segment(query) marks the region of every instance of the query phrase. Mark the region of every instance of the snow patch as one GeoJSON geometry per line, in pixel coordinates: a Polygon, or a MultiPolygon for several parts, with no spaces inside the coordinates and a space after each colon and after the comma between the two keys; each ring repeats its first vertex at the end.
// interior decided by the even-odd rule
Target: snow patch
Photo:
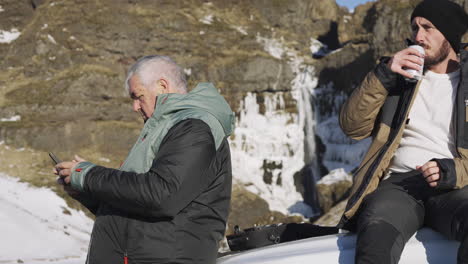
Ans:
{"type": "Polygon", "coordinates": [[[346,14],[343,18],[344,23],[348,23],[352,18],[352,16],[347,15],[346,14]]]}
{"type": "Polygon", "coordinates": [[[340,108],[347,99],[347,95],[342,92],[336,92],[332,82],[314,89],[315,105],[315,109],[317,113],[318,121],[316,132],[326,147],[325,153],[323,157],[323,163],[328,170],[333,170],[339,168],[344,168],[345,172],[349,172],[357,167],[362,160],[370,145],[372,139],[368,138],[360,141],[353,140],[344,134],[340,127],[338,117],[340,108]]]}
{"type": "Polygon", "coordinates": [[[339,168],[331,171],[325,176],[320,179],[317,183],[318,184],[322,184],[329,185],[342,181],[347,181],[352,182],[352,176],[346,172],[343,168],[339,168]]]}
{"type": "Polygon", "coordinates": [[[17,39],[21,34],[16,28],[14,28],[10,30],[12,31],[8,31],[0,30],[0,43],[10,43],[17,39]]]}
{"type": "Polygon", "coordinates": [[[0,122],[16,122],[21,120],[21,116],[17,115],[14,115],[14,116],[7,118],[0,118],[0,122]]]}
{"type": "Polygon", "coordinates": [[[41,28],[43,30],[48,28],[48,24],[44,24],[41,28]]]}
{"type": "Polygon", "coordinates": [[[19,182],[19,179],[0,173],[0,218],[2,225],[2,240],[0,240],[0,247],[2,251],[0,258],[0,263],[17,263],[18,258],[27,263],[46,263],[55,262],[67,264],[76,263],[84,263],[93,222],[83,212],[68,208],[64,200],[49,189],[32,187],[25,183],[19,182]]]}
{"type": "Polygon", "coordinates": [[[211,14],[209,14],[205,16],[199,20],[201,23],[210,25],[211,23],[212,25],[213,19],[213,15],[211,14]]]}
{"type": "Polygon", "coordinates": [[[49,40],[50,41],[54,44],[58,44],[57,43],[53,37],[49,34],[48,33],[47,37],[49,40]]]}
{"type": "Polygon", "coordinates": [[[316,39],[312,38],[309,40],[311,41],[310,50],[313,56],[313,57],[320,58],[325,56],[329,54],[330,52],[330,51],[327,45],[323,43],[316,39]]]}
{"type": "Polygon", "coordinates": [[[1,12],[5,11],[1,5],[0,6],[0,12],[1,12]]]}
{"type": "Polygon", "coordinates": [[[189,76],[191,75],[192,71],[192,69],[190,68],[184,68],[184,73],[189,76]]]}
{"type": "Polygon", "coordinates": [[[284,39],[279,40],[266,38],[259,35],[257,35],[257,42],[258,42],[264,45],[264,47],[265,51],[269,53],[272,56],[280,60],[285,52],[285,48],[281,41],[284,39]]]}
{"type": "Polygon", "coordinates": [[[245,27],[239,26],[233,26],[233,28],[243,35],[248,35],[248,34],[245,27]]]}
{"type": "Polygon", "coordinates": [[[100,161],[108,163],[112,160],[109,159],[104,157],[100,157],[99,160],[100,161]]]}
{"type": "Polygon", "coordinates": [[[292,113],[285,110],[284,92],[254,94],[249,92],[241,103],[239,114],[234,135],[231,140],[231,147],[233,163],[233,173],[235,180],[244,185],[246,189],[258,195],[267,201],[271,209],[287,214],[299,213],[307,217],[314,216],[313,209],[303,202],[303,197],[296,189],[294,177],[308,162],[316,165],[314,133],[315,123],[311,107],[312,90],[317,86],[317,80],[314,76],[314,67],[303,65],[303,59],[293,50],[285,47],[283,39],[271,39],[257,35],[257,42],[264,45],[264,50],[277,59],[285,58],[296,76],[291,82],[291,93],[297,104],[298,113],[292,113]],[[262,96],[263,107],[261,111],[257,101],[257,96],[262,96]],[[305,150],[309,151],[307,158],[305,150]]]}
{"type": "Polygon", "coordinates": [[[240,115],[237,121],[234,136],[231,140],[231,147],[233,163],[233,174],[237,180],[244,184],[248,190],[260,196],[268,202],[271,209],[287,214],[289,206],[303,200],[301,194],[297,192],[294,183],[293,175],[304,166],[303,158],[304,154],[302,129],[299,125],[298,114],[288,113],[283,110],[284,106],[283,95],[280,93],[264,95],[265,113],[260,114],[260,107],[257,103],[257,95],[249,92],[241,103],[240,115]]]}

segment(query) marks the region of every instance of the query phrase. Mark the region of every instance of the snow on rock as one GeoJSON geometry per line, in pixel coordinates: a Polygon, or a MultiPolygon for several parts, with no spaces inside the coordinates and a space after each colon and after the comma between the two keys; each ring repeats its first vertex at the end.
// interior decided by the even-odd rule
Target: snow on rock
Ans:
{"type": "Polygon", "coordinates": [[[296,189],[294,177],[306,164],[315,160],[314,151],[306,157],[305,151],[315,150],[314,132],[315,126],[314,115],[311,108],[311,97],[312,91],[317,84],[313,67],[303,65],[303,59],[298,56],[294,50],[289,49],[283,45],[283,39],[270,39],[257,35],[257,42],[264,45],[264,49],[273,57],[279,59],[286,59],[296,76],[291,83],[291,94],[297,102],[297,113],[291,113],[286,111],[282,92],[270,93],[263,93],[265,108],[264,113],[260,113],[260,109],[255,94],[248,93],[241,103],[240,111],[233,137],[231,141],[231,147],[233,163],[233,173],[235,180],[243,184],[250,191],[258,195],[267,201],[271,209],[287,214],[299,213],[307,217],[313,216],[314,212],[307,204],[303,203],[303,197],[296,189]]]}
{"type": "Polygon", "coordinates": [[[297,192],[294,183],[293,175],[305,165],[303,159],[304,153],[303,146],[304,136],[298,122],[298,114],[286,113],[280,109],[284,104],[282,94],[274,94],[265,96],[265,115],[260,113],[255,94],[249,93],[241,103],[241,110],[231,142],[233,173],[235,180],[242,182],[248,190],[260,196],[268,202],[271,210],[287,213],[287,208],[298,201],[302,200],[301,194],[297,192]],[[269,181],[265,182],[265,176],[269,177],[269,181]]]}
{"type": "Polygon", "coordinates": [[[17,39],[21,34],[16,28],[14,28],[9,31],[0,30],[0,43],[10,43],[17,39]]]}
{"type": "Polygon", "coordinates": [[[347,181],[352,182],[352,176],[346,172],[343,168],[339,168],[331,171],[326,175],[320,179],[317,183],[318,184],[322,184],[329,185],[342,181],[347,181]]]}
{"type": "Polygon", "coordinates": [[[5,11],[1,5],[0,6],[0,12],[1,12],[5,11]]]}
{"type": "Polygon", "coordinates": [[[192,74],[192,69],[190,68],[184,68],[183,70],[186,75],[189,76],[192,74]]]}
{"type": "Polygon", "coordinates": [[[108,163],[111,161],[109,158],[104,157],[100,157],[99,160],[100,161],[108,163]]]}
{"type": "MultiPolygon", "coordinates": [[[[370,139],[355,141],[347,137],[342,131],[339,125],[338,116],[340,108],[347,97],[344,92],[337,92],[332,83],[317,87],[318,81],[315,75],[315,70],[312,66],[303,64],[304,59],[293,49],[287,47],[283,38],[271,38],[263,37],[257,34],[257,42],[263,45],[265,51],[275,58],[287,61],[295,75],[291,83],[291,93],[297,104],[297,113],[289,113],[284,111],[282,93],[271,94],[263,93],[266,107],[265,113],[261,114],[254,94],[248,94],[242,103],[236,129],[232,143],[234,176],[237,180],[246,185],[247,189],[257,194],[268,202],[271,210],[275,210],[285,213],[300,213],[307,217],[315,216],[314,209],[303,203],[303,199],[294,186],[294,175],[307,165],[312,182],[318,182],[321,177],[318,161],[316,155],[316,145],[315,136],[319,137],[325,146],[325,151],[322,162],[334,177],[346,175],[360,163],[370,144],[370,139]]],[[[311,51],[314,56],[324,56],[330,53],[328,47],[316,39],[311,39],[311,51]]]]}
{"type": "Polygon", "coordinates": [[[323,163],[329,171],[339,168],[344,168],[348,173],[359,165],[368,149],[371,142],[370,138],[358,141],[351,139],[345,135],[340,127],[338,117],[340,108],[348,97],[342,92],[336,92],[331,82],[329,84],[320,86],[314,89],[315,104],[315,108],[317,112],[317,124],[316,133],[320,138],[326,147],[323,159],[323,163]]]}
{"type": "Polygon", "coordinates": [[[0,118],[0,122],[16,122],[21,120],[21,116],[17,115],[14,115],[14,116],[7,118],[0,118]]]}
{"type": "Polygon", "coordinates": [[[311,40],[310,50],[314,58],[319,58],[323,57],[330,53],[330,51],[327,45],[323,43],[316,39],[311,38],[310,40],[311,40]]]}
{"type": "Polygon", "coordinates": [[[199,20],[201,23],[211,25],[213,21],[213,15],[211,14],[209,14],[205,16],[199,20]]]}
{"type": "Polygon", "coordinates": [[[54,44],[57,44],[56,40],[52,37],[54,36],[52,36],[49,34],[48,33],[47,37],[49,40],[50,41],[54,44]]]}
{"type": "Polygon", "coordinates": [[[243,35],[248,35],[248,34],[245,27],[239,26],[232,26],[233,28],[243,35]]]}
{"type": "Polygon", "coordinates": [[[344,17],[343,15],[343,19],[344,23],[348,23],[352,18],[353,17],[349,15],[345,15],[344,17]]]}
{"type": "Polygon", "coordinates": [[[264,47],[265,51],[269,53],[272,56],[278,59],[282,59],[283,53],[285,53],[285,48],[282,43],[282,39],[279,40],[266,38],[259,35],[257,35],[257,42],[258,42],[264,45],[264,47]]]}
{"type": "Polygon", "coordinates": [[[370,138],[359,141],[352,140],[343,133],[339,125],[338,116],[333,116],[319,123],[317,127],[317,134],[322,140],[326,147],[323,163],[327,168],[329,170],[340,168],[344,168],[348,172],[356,168],[362,160],[371,142],[370,138]]]}
{"type": "Polygon", "coordinates": [[[58,263],[65,264],[84,263],[86,256],[93,221],[82,212],[69,208],[63,199],[47,188],[37,188],[21,182],[16,178],[0,173],[0,218],[2,238],[0,242],[0,263],[16,263],[20,260],[26,263],[58,263]]]}

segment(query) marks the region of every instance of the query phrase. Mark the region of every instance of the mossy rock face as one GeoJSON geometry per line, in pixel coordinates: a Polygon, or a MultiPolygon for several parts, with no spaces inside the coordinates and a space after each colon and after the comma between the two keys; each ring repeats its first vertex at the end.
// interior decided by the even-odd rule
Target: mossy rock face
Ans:
{"type": "MultiPolygon", "coordinates": [[[[100,164],[99,157],[105,157],[112,161],[107,165],[116,167],[124,158],[143,125],[137,114],[131,113],[131,103],[123,87],[127,69],[141,56],[153,54],[169,55],[186,70],[190,88],[201,82],[212,81],[225,97],[238,116],[240,109],[240,103],[247,93],[256,93],[261,113],[265,112],[264,98],[274,93],[282,96],[285,103],[284,109],[276,109],[288,113],[299,113],[290,83],[296,76],[291,67],[292,55],[284,53],[281,59],[271,55],[259,38],[274,39],[281,42],[281,47],[296,54],[304,66],[312,66],[320,85],[332,83],[339,94],[350,92],[373,66],[377,58],[386,54],[391,54],[401,48],[408,34],[407,19],[415,0],[380,0],[360,7],[352,14],[337,6],[334,0],[296,0],[290,1],[272,0],[222,0],[216,1],[192,0],[184,1],[162,0],[104,0],[74,1],[32,0],[27,1],[3,0],[0,4],[0,30],[9,31],[16,29],[22,34],[10,43],[0,43],[0,118],[8,118],[17,115],[22,116],[19,122],[0,122],[0,140],[16,148],[28,147],[40,152],[54,151],[67,158],[76,153],[93,158],[100,164]],[[311,56],[311,38],[323,41],[333,49],[343,46],[341,50],[318,59],[311,56]]],[[[270,211],[265,201],[242,190],[234,189],[231,226],[239,222],[243,228],[258,224],[289,221],[287,217],[270,211]],[[246,206],[253,218],[243,218],[246,206]]],[[[468,8],[468,0],[455,0],[468,8]]],[[[323,102],[322,109],[330,109],[329,104],[323,102]]],[[[11,171],[13,176],[19,176],[20,171],[11,171]]],[[[281,178],[272,183],[281,185],[281,178]]],[[[40,166],[50,166],[39,162],[40,166]]]]}
{"type": "Polygon", "coordinates": [[[331,208],[330,209],[327,213],[323,214],[321,217],[314,221],[314,224],[326,226],[336,226],[339,222],[343,214],[346,207],[347,201],[348,200],[345,200],[340,202],[331,208]]]}
{"type": "Polygon", "coordinates": [[[348,192],[352,185],[352,182],[348,181],[340,181],[333,184],[317,184],[316,186],[321,209],[323,213],[327,213],[334,206],[345,198],[348,192]]]}
{"type": "MultiPolygon", "coordinates": [[[[15,124],[0,124],[0,135],[11,144],[28,146],[41,149],[57,147],[70,147],[81,146],[80,150],[96,145],[98,149],[106,149],[107,142],[100,139],[98,130],[88,128],[107,121],[127,122],[133,126],[142,125],[135,114],[131,113],[131,103],[123,87],[127,68],[141,56],[151,54],[170,55],[187,71],[190,88],[203,81],[213,82],[227,99],[234,111],[239,111],[240,102],[247,93],[280,92],[290,98],[291,82],[295,76],[286,57],[282,60],[275,58],[265,51],[264,44],[258,41],[258,36],[284,40],[284,45],[296,50],[299,55],[308,57],[310,36],[316,37],[329,30],[321,25],[330,24],[342,12],[332,0],[296,1],[275,1],[273,5],[268,1],[223,1],[209,2],[197,0],[180,2],[174,1],[158,1],[156,7],[154,1],[117,1],[112,0],[90,1],[16,1],[6,0],[1,3],[1,30],[17,29],[22,33],[13,43],[0,43],[0,54],[3,58],[0,64],[0,119],[19,114],[22,121],[15,124]],[[72,140],[80,144],[60,144],[46,139],[47,135],[72,140]],[[65,134],[66,127],[76,127],[77,122],[87,128],[75,130],[74,136],[65,134]],[[311,20],[306,18],[321,15],[311,20]]],[[[294,100],[286,98],[286,112],[298,112],[294,100]]],[[[131,134],[122,134],[121,142],[128,142],[135,137],[131,134]]],[[[117,132],[121,127],[106,126],[102,127],[117,132]]],[[[113,151],[124,152],[116,147],[113,151]]]]}
{"type": "MultiPolygon", "coordinates": [[[[258,37],[282,39],[282,45],[302,56],[305,64],[313,65],[320,84],[333,82],[339,90],[350,91],[364,76],[381,54],[397,51],[408,32],[403,30],[409,8],[417,0],[377,1],[357,8],[353,14],[349,14],[332,0],[256,1],[223,1],[208,2],[199,0],[183,1],[158,1],[157,6],[154,1],[117,1],[112,0],[90,1],[18,1],[6,0],[1,3],[2,9],[0,19],[1,30],[17,29],[22,33],[13,43],[0,43],[0,54],[3,59],[0,63],[0,114],[4,116],[19,114],[26,125],[43,120],[50,122],[74,122],[84,120],[121,121],[139,124],[130,111],[130,102],[123,88],[126,70],[139,57],[150,54],[162,54],[171,56],[187,70],[191,87],[202,81],[212,81],[226,97],[235,112],[239,111],[240,102],[247,93],[280,92],[286,97],[291,97],[291,81],[295,78],[287,53],[280,60],[265,51],[264,43],[259,43],[258,37]],[[328,40],[336,32],[335,44],[347,44],[341,51],[317,60],[310,57],[310,38],[328,40]]],[[[297,113],[297,107],[293,99],[286,98],[285,112],[297,113]]]]}
{"type": "Polygon", "coordinates": [[[267,202],[254,193],[250,192],[240,185],[234,185],[232,194],[230,214],[226,234],[231,234],[234,230],[234,226],[238,226],[242,229],[244,229],[255,226],[267,225],[274,223],[280,223],[303,222],[304,218],[297,216],[287,216],[279,212],[274,211],[270,211],[267,202]]]}

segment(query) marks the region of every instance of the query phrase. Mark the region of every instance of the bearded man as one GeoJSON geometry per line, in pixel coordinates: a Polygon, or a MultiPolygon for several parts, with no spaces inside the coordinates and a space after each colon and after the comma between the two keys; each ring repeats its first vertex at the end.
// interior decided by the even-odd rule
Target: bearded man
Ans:
{"type": "Polygon", "coordinates": [[[346,134],[355,139],[372,138],[372,144],[357,171],[349,200],[339,226],[357,232],[356,263],[398,263],[406,241],[421,227],[428,226],[450,238],[461,241],[457,259],[459,263],[468,263],[468,112],[468,53],[465,44],[460,44],[462,36],[467,31],[468,17],[463,8],[447,0],[425,0],[415,7],[410,20],[415,44],[423,46],[425,55],[412,48],[407,48],[396,53],[393,57],[384,59],[373,71],[368,74],[362,84],[353,92],[341,111],[340,124],[346,134]],[[413,76],[405,70],[421,70],[424,66],[424,75],[417,83],[410,80],[413,76]]]}

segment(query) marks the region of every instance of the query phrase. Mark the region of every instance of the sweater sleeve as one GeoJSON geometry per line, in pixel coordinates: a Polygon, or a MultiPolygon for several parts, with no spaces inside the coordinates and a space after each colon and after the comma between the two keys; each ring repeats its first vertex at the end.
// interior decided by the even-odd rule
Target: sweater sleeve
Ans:
{"type": "Polygon", "coordinates": [[[180,122],[170,129],[161,144],[160,149],[155,158],[149,171],[140,174],[97,166],[90,169],[85,178],[84,191],[91,194],[101,201],[107,203],[113,207],[124,212],[146,217],[172,217],[176,215],[202,192],[208,185],[208,170],[216,154],[215,144],[209,126],[202,121],[194,119],[189,119],[180,122]]]}

